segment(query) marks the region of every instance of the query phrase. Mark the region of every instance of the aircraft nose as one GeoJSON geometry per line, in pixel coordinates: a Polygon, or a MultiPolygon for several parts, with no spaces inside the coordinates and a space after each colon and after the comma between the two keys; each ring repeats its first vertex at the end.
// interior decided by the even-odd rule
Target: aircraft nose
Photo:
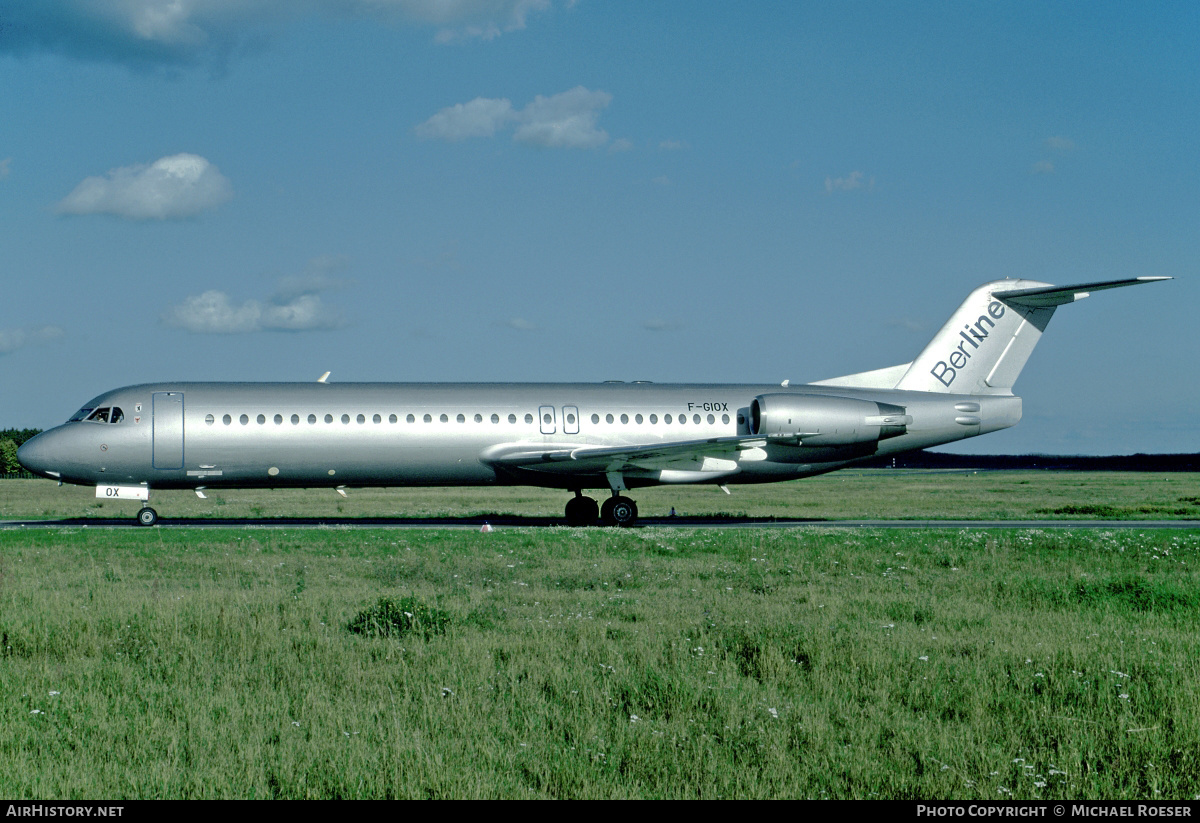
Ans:
{"type": "Polygon", "coordinates": [[[59,472],[55,470],[53,450],[46,432],[29,439],[17,449],[17,461],[26,469],[31,472],[42,476],[59,477],[59,472]]]}

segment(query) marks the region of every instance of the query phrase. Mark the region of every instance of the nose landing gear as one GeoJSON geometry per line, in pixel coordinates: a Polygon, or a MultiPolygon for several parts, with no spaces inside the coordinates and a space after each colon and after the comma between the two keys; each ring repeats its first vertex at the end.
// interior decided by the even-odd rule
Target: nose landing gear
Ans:
{"type": "Polygon", "coordinates": [[[159,517],[157,512],[152,508],[148,506],[144,506],[138,513],[137,518],[138,524],[142,526],[154,526],[158,521],[159,517]]]}

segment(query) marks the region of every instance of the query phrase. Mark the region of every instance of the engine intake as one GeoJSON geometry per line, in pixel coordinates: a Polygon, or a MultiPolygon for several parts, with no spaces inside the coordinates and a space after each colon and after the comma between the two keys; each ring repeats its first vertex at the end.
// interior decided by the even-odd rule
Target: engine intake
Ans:
{"type": "Polygon", "coordinates": [[[800,446],[839,446],[872,443],[904,434],[912,420],[904,407],[874,401],[823,395],[768,394],[755,397],[750,406],[750,428],[752,434],[783,438],[794,437],[800,446]]]}

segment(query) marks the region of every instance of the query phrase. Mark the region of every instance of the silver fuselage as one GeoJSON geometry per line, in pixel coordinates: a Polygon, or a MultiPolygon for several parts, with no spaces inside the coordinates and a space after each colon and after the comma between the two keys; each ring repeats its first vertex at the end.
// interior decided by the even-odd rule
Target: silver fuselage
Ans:
{"type": "Polygon", "coordinates": [[[508,450],[643,446],[752,435],[749,410],[756,397],[786,395],[849,398],[901,407],[911,420],[903,434],[865,444],[799,447],[769,441],[737,453],[717,471],[625,467],[621,476],[628,487],[676,483],[752,483],[778,481],[823,473],[867,459],[930,447],[1013,426],[1021,418],[1021,398],[820,386],[616,383],[590,384],[220,383],[156,383],[121,388],[96,397],[84,409],[120,409],[119,423],[78,419],[42,433],[22,446],[19,459],[31,471],[69,483],[143,485],[156,489],[239,487],[363,487],[519,484],[572,489],[611,487],[613,479],[591,464],[579,472],[557,463],[552,471],[490,459],[508,450]]]}

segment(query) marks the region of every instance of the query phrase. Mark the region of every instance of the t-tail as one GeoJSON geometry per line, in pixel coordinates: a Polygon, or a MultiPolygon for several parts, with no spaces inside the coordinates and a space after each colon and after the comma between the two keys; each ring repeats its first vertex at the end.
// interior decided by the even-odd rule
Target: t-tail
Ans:
{"type": "Polygon", "coordinates": [[[1016,380],[1058,306],[1087,297],[1091,292],[1168,279],[1171,277],[1140,277],[1131,279],[1090,283],[1061,287],[1030,280],[999,280],[982,285],[972,293],[909,367],[894,388],[903,390],[961,394],[1009,395],[1016,380]]]}

